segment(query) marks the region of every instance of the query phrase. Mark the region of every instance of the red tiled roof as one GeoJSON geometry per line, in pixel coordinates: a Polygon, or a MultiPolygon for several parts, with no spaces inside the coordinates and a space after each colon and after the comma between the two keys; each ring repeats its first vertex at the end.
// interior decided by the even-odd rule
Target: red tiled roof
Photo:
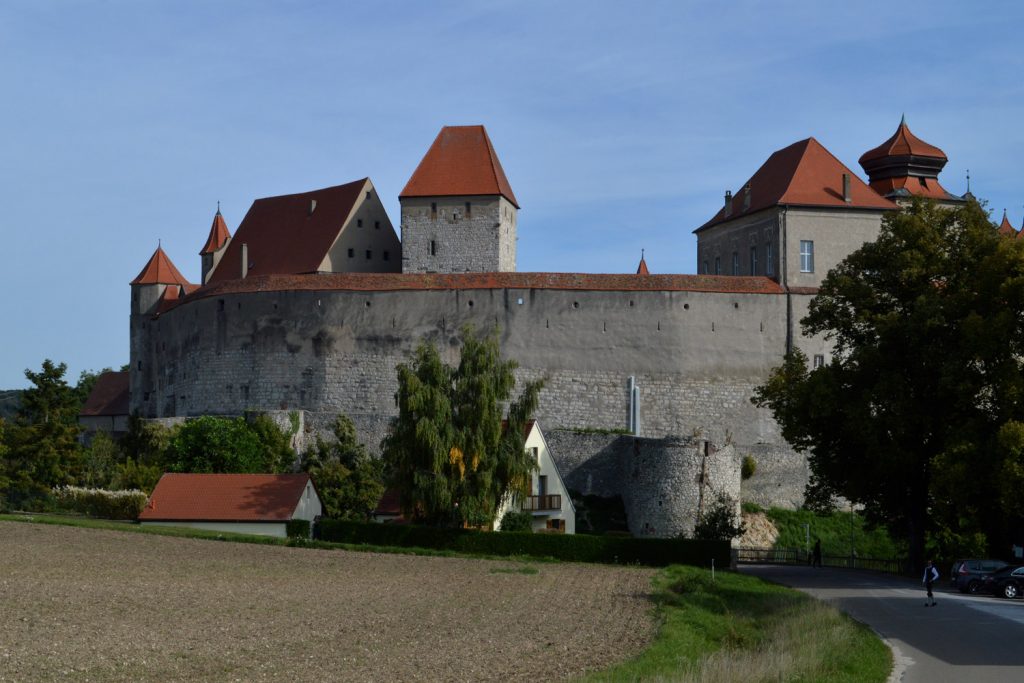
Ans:
{"type": "Polygon", "coordinates": [[[921,140],[911,133],[904,119],[900,123],[895,133],[887,140],[877,147],[866,152],[860,157],[859,162],[862,165],[867,161],[889,156],[915,156],[939,158],[944,160],[948,159],[941,149],[921,140]]]}
{"type": "Polygon", "coordinates": [[[104,372],[98,376],[95,383],[80,412],[81,416],[116,416],[129,415],[129,372],[104,372]]]}
{"type": "Polygon", "coordinates": [[[493,272],[489,273],[339,273],[278,276],[260,276],[212,283],[200,288],[185,300],[239,293],[282,291],[375,291],[529,289],[545,289],[587,291],[684,291],[753,294],[778,294],[784,291],[778,283],[767,277],[701,275],[664,275],[493,272]]]}
{"type": "Polygon", "coordinates": [[[795,143],[772,154],[742,188],[750,187],[750,203],[745,209],[744,188],[733,194],[731,214],[727,216],[724,205],[713,218],[693,232],[698,232],[714,225],[778,205],[790,205],[885,210],[897,210],[897,205],[874,191],[813,137],[795,143]],[[843,173],[850,175],[851,202],[847,203],[843,195],[843,173]]]}
{"type": "Polygon", "coordinates": [[[997,230],[998,233],[1005,236],[1016,236],[1017,232],[1010,222],[1006,211],[1004,208],[1004,213],[1002,221],[997,230]]]}
{"type": "Polygon", "coordinates": [[[295,194],[256,199],[247,213],[210,278],[211,283],[239,278],[241,274],[241,252],[243,244],[247,245],[249,265],[248,276],[308,273],[316,272],[350,215],[369,178],[365,178],[348,184],[295,194]],[[314,200],[317,206],[310,213],[314,200]]]}
{"type": "Polygon", "coordinates": [[[206,474],[168,473],[161,477],[139,519],[151,521],[185,521],[278,522],[290,520],[309,481],[309,474],[206,474]]]}
{"type": "Polygon", "coordinates": [[[398,197],[418,197],[472,195],[502,195],[518,208],[519,206],[485,129],[482,125],[468,126],[444,126],[398,197]]]}
{"type": "Polygon", "coordinates": [[[199,253],[203,255],[218,251],[231,236],[219,208],[213,220],[207,242],[199,253]]]}
{"type": "Polygon", "coordinates": [[[143,284],[173,284],[188,285],[188,282],[172,263],[160,246],[156,250],[137,277],[131,281],[130,285],[143,284]]]}

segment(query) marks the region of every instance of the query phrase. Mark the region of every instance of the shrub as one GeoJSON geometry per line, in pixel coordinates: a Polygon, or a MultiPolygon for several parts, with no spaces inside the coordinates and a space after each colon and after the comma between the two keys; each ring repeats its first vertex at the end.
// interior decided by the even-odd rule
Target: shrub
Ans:
{"type": "Polygon", "coordinates": [[[743,457],[741,465],[741,476],[742,480],[746,480],[750,478],[755,474],[757,467],[757,461],[749,454],[743,457]]]}
{"type": "Polygon", "coordinates": [[[608,536],[553,534],[499,533],[426,526],[386,524],[323,519],[317,525],[320,540],[344,543],[404,547],[414,547],[498,556],[528,556],[571,561],[616,564],[639,564],[653,566],[676,564],[707,566],[714,560],[719,567],[728,567],[730,562],[729,542],[685,539],[629,538],[608,536]]]}
{"type": "Polygon", "coordinates": [[[292,519],[287,521],[286,526],[286,533],[288,538],[293,539],[308,539],[312,536],[310,532],[311,528],[310,521],[303,519],[292,519]]]}
{"type": "Polygon", "coordinates": [[[132,520],[136,519],[146,503],[148,498],[144,491],[136,490],[112,491],[71,486],[55,487],[54,492],[57,503],[61,508],[98,518],[132,520]]]}
{"type": "Polygon", "coordinates": [[[500,527],[500,532],[521,532],[532,533],[532,516],[529,512],[515,511],[508,512],[502,517],[500,527]]]}
{"type": "Polygon", "coordinates": [[[744,524],[738,519],[735,511],[736,503],[729,495],[720,492],[716,496],[714,501],[700,516],[695,526],[694,533],[695,539],[728,541],[744,534],[744,524]]]}

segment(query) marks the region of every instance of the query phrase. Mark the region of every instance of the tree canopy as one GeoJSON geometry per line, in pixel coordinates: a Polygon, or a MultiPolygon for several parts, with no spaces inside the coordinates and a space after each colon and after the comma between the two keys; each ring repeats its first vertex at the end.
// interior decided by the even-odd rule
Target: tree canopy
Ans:
{"type": "Polygon", "coordinates": [[[491,524],[503,499],[516,492],[526,495],[535,464],[525,451],[525,427],[537,405],[541,381],[528,382],[519,396],[513,399],[515,361],[502,360],[496,333],[478,334],[470,327],[462,329],[461,357],[457,368],[444,364],[435,345],[423,341],[416,350],[411,363],[398,365],[398,412],[381,446],[390,484],[398,490],[403,513],[428,524],[485,526],[491,524]],[[503,427],[502,407],[508,402],[507,428],[503,427]]]}
{"type": "Polygon", "coordinates": [[[933,541],[932,551],[954,552],[982,532],[987,535],[991,550],[1006,553],[1011,527],[1021,516],[1006,494],[1024,481],[1024,241],[1000,238],[977,202],[950,210],[917,198],[906,210],[885,216],[878,241],[865,244],[828,273],[801,324],[806,335],[822,335],[836,345],[830,363],[809,371],[805,355],[792,351],[753,397],[755,404],[770,409],[790,444],[808,453],[812,476],[810,500],[840,495],[863,506],[868,519],[886,524],[909,540],[912,561],[922,565],[927,541],[933,541]]]}
{"type": "Polygon", "coordinates": [[[276,440],[266,444],[261,438],[260,432],[248,424],[244,418],[229,418],[204,416],[186,422],[173,432],[167,451],[168,469],[178,472],[211,473],[264,473],[289,471],[294,452],[282,451],[276,440]]]}
{"type": "Polygon", "coordinates": [[[306,452],[303,456],[301,465],[303,470],[309,473],[315,484],[324,507],[324,516],[334,518],[364,520],[369,518],[383,494],[383,461],[368,455],[365,446],[358,441],[353,423],[347,416],[342,415],[337,418],[333,427],[333,440],[325,440],[318,437],[315,447],[306,452]]]}

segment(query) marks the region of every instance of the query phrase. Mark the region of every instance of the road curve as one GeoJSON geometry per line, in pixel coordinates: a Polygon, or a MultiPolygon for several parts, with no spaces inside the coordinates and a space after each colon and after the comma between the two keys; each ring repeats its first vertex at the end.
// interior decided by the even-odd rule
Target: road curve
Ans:
{"type": "Polygon", "coordinates": [[[829,568],[817,569],[801,566],[741,565],[741,572],[795,588],[831,604],[874,629],[893,646],[896,663],[893,680],[908,683],[998,683],[1024,681],[1024,601],[982,596],[968,596],[947,588],[948,582],[945,578],[937,582],[936,607],[925,607],[925,594],[922,584],[909,579],[868,572],[856,572],[829,568]]]}

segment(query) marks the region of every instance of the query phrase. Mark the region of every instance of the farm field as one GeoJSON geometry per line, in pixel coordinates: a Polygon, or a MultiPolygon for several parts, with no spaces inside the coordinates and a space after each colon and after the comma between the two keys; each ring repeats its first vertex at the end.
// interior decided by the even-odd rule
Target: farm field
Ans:
{"type": "Polygon", "coordinates": [[[526,564],[499,561],[319,550],[208,541],[59,526],[0,522],[0,681],[67,680],[95,681],[242,680],[474,681],[552,680],[600,669],[639,653],[654,638],[656,627],[649,596],[653,570],[572,564],[526,564]]]}

